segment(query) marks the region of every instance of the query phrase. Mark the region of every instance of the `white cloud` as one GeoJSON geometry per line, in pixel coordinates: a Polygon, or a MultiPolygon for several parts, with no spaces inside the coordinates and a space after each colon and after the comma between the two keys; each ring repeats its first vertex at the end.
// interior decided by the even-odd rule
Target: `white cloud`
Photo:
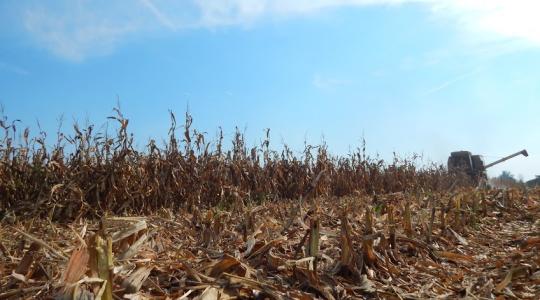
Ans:
{"type": "Polygon", "coordinates": [[[130,34],[141,29],[134,18],[125,18],[120,14],[116,16],[112,13],[105,13],[101,11],[86,8],[83,1],[69,3],[62,7],[62,11],[38,6],[26,10],[23,14],[24,27],[40,46],[63,58],[73,61],[80,61],[91,55],[100,55],[107,54],[114,50],[116,45],[130,34]]]}
{"type": "Polygon", "coordinates": [[[104,1],[62,0],[60,7],[50,8],[43,7],[43,2],[35,2],[24,7],[23,20],[25,28],[39,45],[59,56],[70,60],[79,61],[87,57],[110,53],[122,42],[136,33],[163,30],[175,30],[194,28],[212,28],[224,26],[241,26],[252,25],[261,20],[272,19],[293,18],[297,16],[314,14],[343,7],[385,5],[398,6],[404,4],[421,5],[427,7],[434,19],[447,22],[462,31],[468,43],[476,46],[489,45],[483,48],[479,47],[480,51],[492,51],[493,47],[512,51],[516,46],[540,46],[540,19],[536,15],[540,8],[540,1],[534,0],[343,0],[191,0],[182,1],[162,0],[147,0],[119,2],[104,1]]]}
{"type": "Polygon", "coordinates": [[[540,2],[535,0],[492,0],[488,1],[476,0],[451,0],[453,1],[435,2],[431,5],[434,13],[447,15],[452,18],[467,31],[481,33],[492,33],[502,37],[513,38],[522,38],[538,44],[540,44],[540,20],[537,16],[540,9],[540,2]]]}

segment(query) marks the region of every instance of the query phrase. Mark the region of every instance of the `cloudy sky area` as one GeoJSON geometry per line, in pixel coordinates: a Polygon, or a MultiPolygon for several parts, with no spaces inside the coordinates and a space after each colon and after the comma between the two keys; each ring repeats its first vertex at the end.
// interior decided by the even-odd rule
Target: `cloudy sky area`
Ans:
{"type": "Polygon", "coordinates": [[[333,153],[343,154],[366,138],[369,151],[390,159],[394,151],[404,155],[419,153],[427,160],[445,163],[450,151],[465,149],[484,155],[488,162],[526,147],[531,155],[528,159],[518,158],[493,169],[489,175],[497,175],[504,169],[528,179],[540,173],[540,141],[537,137],[540,108],[540,34],[540,1],[384,0],[211,0],[165,1],[161,0],[118,1],[5,1],[0,2],[0,101],[7,115],[35,128],[37,119],[46,131],[55,133],[58,117],[63,113],[66,123],[88,120],[103,125],[119,97],[132,129],[142,143],[150,137],[159,139],[168,132],[168,108],[181,115],[189,105],[196,127],[213,135],[221,125],[230,136],[236,125],[245,130],[252,144],[263,138],[263,129],[269,127],[276,147],[283,141],[299,150],[305,141],[316,144],[324,137],[333,153]]]}

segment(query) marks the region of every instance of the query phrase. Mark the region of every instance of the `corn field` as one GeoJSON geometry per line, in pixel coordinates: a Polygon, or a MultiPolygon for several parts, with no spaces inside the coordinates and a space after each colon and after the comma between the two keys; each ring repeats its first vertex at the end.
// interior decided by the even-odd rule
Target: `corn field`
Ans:
{"type": "Polygon", "coordinates": [[[17,124],[4,117],[1,124],[4,134],[1,146],[0,185],[1,208],[0,231],[0,299],[431,299],[540,299],[540,189],[483,189],[471,187],[465,178],[447,173],[443,166],[417,167],[414,159],[396,159],[389,163],[367,156],[365,146],[346,156],[332,156],[325,145],[307,146],[300,155],[286,147],[281,151],[270,150],[269,131],[260,146],[248,148],[242,133],[237,131],[229,147],[220,133],[216,142],[192,128],[192,118],[187,113],[183,126],[177,126],[173,113],[167,143],[161,147],[151,140],[143,151],[136,149],[125,117],[117,110],[112,120],[119,125],[114,137],[94,131],[92,126],[81,128],[74,126],[72,135],[57,134],[58,138],[52,149],[48,148],[44,133],[32,138],[28,130],[18,131],[17,124]]]}
{"type": "Polygon", "coordinates": [[[247,148],[243,133],[237,130],[228,148],[221,132],[216,142],[209,141],[207,136],[191,128],[193,118],[187,113],[183,127],[178,128],[175,117],[171,112],[171,125],[167,143],[160,148],[155,141],[150,141],[142,152],[134,148],[133,136],[128,132],[128,120],[116,109],[117,116],[109,117],[119,125],[115,136],[111,137],[101,132],[94,132],[93,125],[82,129],[73,125],[73,134],[58,133],[53,149],[48,148],[45,133],[31,139],[28,129],[19,134],[15,123],[10,123],[5,116],[0,125],[4,132],[0,150],[0,209],[28,216],[46,216],[54,220],[73,219],[82,216],[101,217],[107,211],[115,214],[136,213],[148,213],[160,208],[168,208],[227,205],[250,202],[259,203],[268,200],[295,200],[309,192],[314,196],[333,196],[340,197],[348,195],[439,190],[449,186],[449,177],[441,165],[418,169],[414,163],[414,159],[396,159],[388,164],[379,159],[373,159],[366,155],[365,146],[344,157],[336,157],[328,153],[326,145],[316,146],[307,145],[302,154],[296,155],[287,145],[280,153],[270,148],[269,129],[260,147],[247,148]],[[311,186],[318,174],[322,174],[316,185],[311,186]],[[181,137],[177,136],[177,131],[183,131],[181,137]]]}

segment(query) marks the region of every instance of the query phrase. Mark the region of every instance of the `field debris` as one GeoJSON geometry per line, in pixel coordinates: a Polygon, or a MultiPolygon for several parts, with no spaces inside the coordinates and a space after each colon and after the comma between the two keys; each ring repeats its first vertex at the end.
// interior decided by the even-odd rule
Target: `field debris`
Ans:
{"type": "Polygon", "coordinates": [[[69,223],[53,222],[40,218],[2,220],[0,231],[0,299],[40,298],[45,299],[334,299],[442,299],[451,298],[474,299],[538,299],[540,295],[540,228],[536,221],[540,216],[540,190],[483,191],[464,188],[453,193],[425,194],[378,194],[375,207],[372,197],[315,198],[307,202],[280,201],[248,206],[238,210],[222,210],[218,208],[183,210],[163,209],[143,217],[104,217],[100,220],[80,218],[69,223]]]}
{"type": "Polygon", "coordinates": [[[73,134],[58,133],[57,142],[50,148],[44,132],[32,137],[27,129],[20,133],[17,121],[9,121],[4,115],[0,120],[0,246],[0,299],[370,299],[504,299],[540,299],[540,222],[540,191],[518,187],[503,190],[472,188],[470,180],[439,165],[417,166],[416,158],[404,159],[395,156],[391,163],[366,155],[365,143],[345,156],[331,156],[325,144],[318,146],[305,145],[304,152],[298,154],[285,145],[281,151],[270,150],[270,130],[260,145],[248,148],[243,134],[236,130],[230,147],[226,147],[221,130],[216,141],[211,143],[205,134],[191,128],[193,120],[187,113],[179,136],[176,117],[172,114],[168,141],[160,148],[152,139],[143,150],[134,146],[133,135],[128,132],[128,120],[117,108],[109,119],[116,124],[116,135],[94,131],[92,124],[82,129],[75,123],[73,134]]]}

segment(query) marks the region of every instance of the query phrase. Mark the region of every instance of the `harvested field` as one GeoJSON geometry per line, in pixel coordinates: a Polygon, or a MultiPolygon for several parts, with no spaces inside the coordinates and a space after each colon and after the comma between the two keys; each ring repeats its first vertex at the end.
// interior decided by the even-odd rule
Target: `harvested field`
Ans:
{"type": "Polygon", "coordinates": [[[469,300],[540,299],[540,140],[533,134],[540,126],[540,84],[540,1],[364,0],[182,0],[91,1],[87,0],[24,1],[0,0],[0,300],[31,299],[72,300],[233,300],[464,299],[469,300]]]}
{"type": "Polygon", "coordinates": [[[395,159],[390,163],[366,155],[365,145],[346,156],[331,156],[324,145],[315,147],[308,145],[300,155],[286,147],[280,152],[270,149],[269,131],[260,146],[246,148],[243,134],[237,131],[229,150],[224,146],[223,133],[214,144],[203,134],[191,129],[192,117],[186,114],[182,140],[176,137],[176,118],[172,115],[168,142],[160,149],[153,140],[142,150],[135,149],[126,118],[116,109],[117,116],[111,117],[118,125],[116,137],[94,132],[92,126],[82,129],[75,125],[73,134],[59,134],[54,147],[46,147],[45,133],[32,137],[27,129],[18,139],[15,123],[3,118],[4,136],[0,145],[0,299],[38,298],[83,299],[313,299],[383,298],[389,299],[464,298],[473,299],[514,298],[538,298],[540,278],[538,248],[540,241],[537,221],[540,213],[540,190],[517,189],[497,190],[471,188],[467,180],[436,165],[418,167],[414,159],[395,159]]]}
{"type": "Polygon", "coordinates": [[[189,211],[164,209],[143,217],[105,217],[99,222],[82,218],[67,224],[53,223],[44,219],[25,219],[10,215],[3,220],[0,232],[0,299],[39,298],[90,299],[96,296],[105,299],[231,299],[245,298],[272,299],[367,299],[371,298],[394,299],[460,298],[469,299],[538,299],[540,295],[539,217],[540,213],[540,191],[499,190],[483,191],[463,189],[454,193],[382,194],[373,197],[313,198],[304,201],[270,202],[259,205],[238,205],[227,211],[214,208],[189,211]]]}

